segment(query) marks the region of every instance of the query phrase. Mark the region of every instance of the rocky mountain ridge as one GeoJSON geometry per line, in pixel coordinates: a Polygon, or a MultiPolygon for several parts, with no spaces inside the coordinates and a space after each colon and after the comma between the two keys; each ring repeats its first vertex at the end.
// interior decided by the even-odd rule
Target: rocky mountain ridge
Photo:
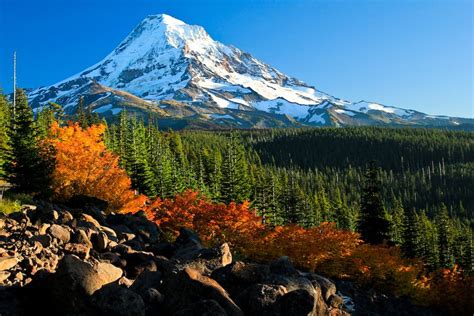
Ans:
{"type": "Polygon", "coordinates": [[[473,123],[472,119],[453,118],[445,116],[436,116],[366,101],[352,102],[331,96],[295,78],[290,77],[237,48],[225,45],[212,39],[202,27],[185,23],[170,16],[162,14],[148,16],[107,56],[100,62],[69,78],[50,86],[36,89],[27,93],[34,111],[39,111],[50,102],[60,103],[68,114],[75,113],[79,98],[84,97],[87,105],[102,116],[112,119],[124,109],[146,116],[153,112],[165,126],[181,122],[183,126],[256,128],[293,126],[398,125],[431,126],[456,126],[473,123]]]}

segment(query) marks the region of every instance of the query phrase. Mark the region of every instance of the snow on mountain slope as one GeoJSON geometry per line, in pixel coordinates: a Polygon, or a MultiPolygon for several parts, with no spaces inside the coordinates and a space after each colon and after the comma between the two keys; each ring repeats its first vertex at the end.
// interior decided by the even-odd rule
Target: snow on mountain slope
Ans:
{"type": "MultiPolygon", "coordinates": [[[[234,113],[244,111],[249,112],[242,116],[259,126],[267,126],[268,122],[275,120],[287,121],[288,116],[305,125],[413,124],[424,124],[425,115],[415,111],[401,109],[363,101],[354,103],[336,98],[322,92],[294,78],[289,77],[237,48],[225,45],[212,39],[202,27],[188,24],[167,15],[148,15],[113,51],[100,62],[77,74],[52,86],[36,89],[28,94],[32,107],[39,108],[49,102],[55,102],[63,105],[68,113],[73,113],[80,96],[87,96],[91,86],[99,85],[114,95],[118,94],[122,91],[138,98],[125,102],[119,97],[112,98],[119,103],[109,103],[112,115],[120,112],[113,106],[134,106],[139,103],[160,109],[159,113],[164,116],[195,117],[222,122],[226,120],[238,120],[234,113]],[[177,108],[176,103],[171,109],[158,105],[164,101],[173,100],[179,103],[185,110],[177,108]],[[262,111],[268,115],[254,114],[262,111]],[[255,118],[250,120],[251,111],[255,118]]],[[[94,99],[90,104],[99,113],[108,112],[96,106],[102,106],[94,99]]],[[[426,117],[427,122],[437,121],[438,117],[426,117]]],[[[443,120],[445,124],[454,124],[452,120],[443,120]]]]}

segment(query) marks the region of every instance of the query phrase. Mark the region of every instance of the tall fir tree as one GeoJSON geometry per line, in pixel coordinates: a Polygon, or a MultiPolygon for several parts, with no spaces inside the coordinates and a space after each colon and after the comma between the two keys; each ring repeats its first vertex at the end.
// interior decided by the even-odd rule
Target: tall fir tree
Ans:
{"type": "Polygon", "coordinates": [[[54,165],[54,158],[49,148],[39,146],[38,139],[39,133],[34,121],[32,109],[29,107],[26,95],[23,90],[18,89],[16,96],[16,111],[12,118],[12,122],[10,130],[10,135],[11,159],[8,165],[8,181],[14,185],[14,190],[18,192],[35,194],[40,195],[48,195],[50,186],[51,176],[54,165]]]}
{"type": "Polygon", "coordinates": [[[402,203],[399,199],[395,199],[391,214],[390,213],[391,219],[391,227],[390,231],[391,241],[395,244],[400,246],[403,242],[403,226],[405,219],[405,214],[402,203]]]}
{"type": "Polygon", "coordinates": [[[6,176],[5,170],[6,164],[8,161],[11,151],[9,135],[10,121],[10,111],[9,104],[5,96],[0,93],[0,179],[6,176]]]}
{"type": "Polygon", "coordinates": [[[84,97],[80,95],[76,110],[76,117],[75,119],[79,124],[82,128],[87,128],[89,125],[84,102],[84,97]]]}
{"type": "Polygon", "coordinates": [[[352,215],[349,210],[346,203],[343,202],[339,188],[337,188],[335,194],[333,205],[333,208],[335,213],[335,217],[338,228],[346,230],[352,230],[353,228],[353,220],[352,215]]]}
{"type": "Polygon", "coordinates": [[[405,256],[409,258],[414,258],[418,255],[419,251],[419,241],[420,237],[419,232],[420,230],[418,222],[418,216],[414,208],[409,209],[405,210],[404,220],[403,224],[402,233],[403,233],[402,238],[403,239],[402,246],[402,250],[405,256]]]}
{"type": "Polygon", "coordinates": [[[374,161],[371,161],[369,167],[366,172],[365,179],[365,184],[361,196],[361,203],[360,216],[358,224],[358,229],[363,240],[371,244],[380,244],[389,241],[390,223],[386,218],[384,209],[381,198],[381,185],[378,176],[378,169],[376,166],[374,161]]]}
{"type": "Polygon", "coordinates": [[[437,213],[436,223],[438,234],[439,255],[440,265],[443,267],[452,267],[453,263],[452,251],[451,246],[452,248],[451,240],[452,234],[447,207],[443,204],[438,214],[437,213]]]}
{"type": "Polygon", "coordinates": [[[221,195],[226,203],[233,201],[241,202],[250,198],[250,186],[247,161],[244,148],[238,136],[235,132],[232,132],[227,144],[222,169],[222,176],[221,195]]]}

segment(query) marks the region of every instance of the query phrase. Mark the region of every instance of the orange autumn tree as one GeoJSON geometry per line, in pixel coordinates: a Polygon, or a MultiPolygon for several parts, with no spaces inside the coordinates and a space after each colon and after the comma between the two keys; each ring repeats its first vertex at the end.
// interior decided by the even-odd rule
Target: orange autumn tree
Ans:
{"type": "Polygon", "coordinates": [[[56,165],[53,175],[53,194],[57,200],[64,201],[76,195],[84,195],[98,198],[108,202],[110,210],[134,210],[146,200],[143,196],[137,197],[131,189],[131,182],[124,170],[119,167],[117,156],[107,150],[102,137],[105,131],[105,125],[96,125],[83,129],[76,123],[62,127],[54,121],[51,128],[50,139],[56,153],[56,165]]]}
{"type": "Polygon", "coordinates": [[[213,245],[224,242],[229,242],[234,248],[234,250],[241,251],[245,249],[247,245],[254,243],[265,231],[265,227],[261,222],[262,219],[249,210],[249,203],[244,203],[240,204],[232,203],[228,205],[221,203],[214,203],[197,192],[188,190],[172,199],[162,199],[158,198],[145,208],[145,212],[150,220],[155,221],[163,231],[173,238],[177,236],[181,227],[188,228],[198,233],[204,242],[208,245],[213,245]]]}

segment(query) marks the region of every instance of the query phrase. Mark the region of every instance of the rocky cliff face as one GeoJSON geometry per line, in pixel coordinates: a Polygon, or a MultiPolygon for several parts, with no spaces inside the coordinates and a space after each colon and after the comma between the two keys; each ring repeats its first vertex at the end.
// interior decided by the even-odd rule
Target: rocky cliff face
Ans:
{"type": "Polygon", "coordinates": [[[455,126],[467,123],[473,124],[472,120],[428,115],[412,110],[406,110],[365,101],[353,102],[336,98],[294,78],[288,76],[235,47],[225,45],[212,39],[202,27],[187,24],[167,15],[153,15],[146,18],[102,61],[67,79],[48,87],[43,87],[29,92],[30,103],[37,112],[50,101],[63,105],[67,113],[73,113],[80,97],[84,96],[88,105],[96,112],[106,117],[114,117],[124,108],[142,114],[155,113],[164,122],[176,120],[195,122],[205,127],[232,126],[244,128],[255,127],[391,124],[396,125],[426,125],[455,126]]]}
{"type": "MultiPolygon", "coordinates": [[[[202,246],[199,236],[184,228],[175,242],[171,243],[165,241],[159,227],[149,221],[140,213],[133,215],[105,214],[96,206],[82,204],[81,208],[69,207],[40,203],[36,206],[25,207],[24,211],[0,217],[0,315],[25,315],[41,313],[68,315],[297,315],[332,315],[363,314],[370,310],[340,293],[332,281],[314,273],[298,271],[286,257],[267,264],[238,261],[233,258],[229,245],[225,243],[209,249],[202,246]]],[[[377,314],[393,308],[393,302],[386,298],[385,305],[378,306],[377,314]]],[[[403,310],[415,309],[410,305],[403,310]]],[[[367,306],[377,301],[372,300],[367,306]]]]}

